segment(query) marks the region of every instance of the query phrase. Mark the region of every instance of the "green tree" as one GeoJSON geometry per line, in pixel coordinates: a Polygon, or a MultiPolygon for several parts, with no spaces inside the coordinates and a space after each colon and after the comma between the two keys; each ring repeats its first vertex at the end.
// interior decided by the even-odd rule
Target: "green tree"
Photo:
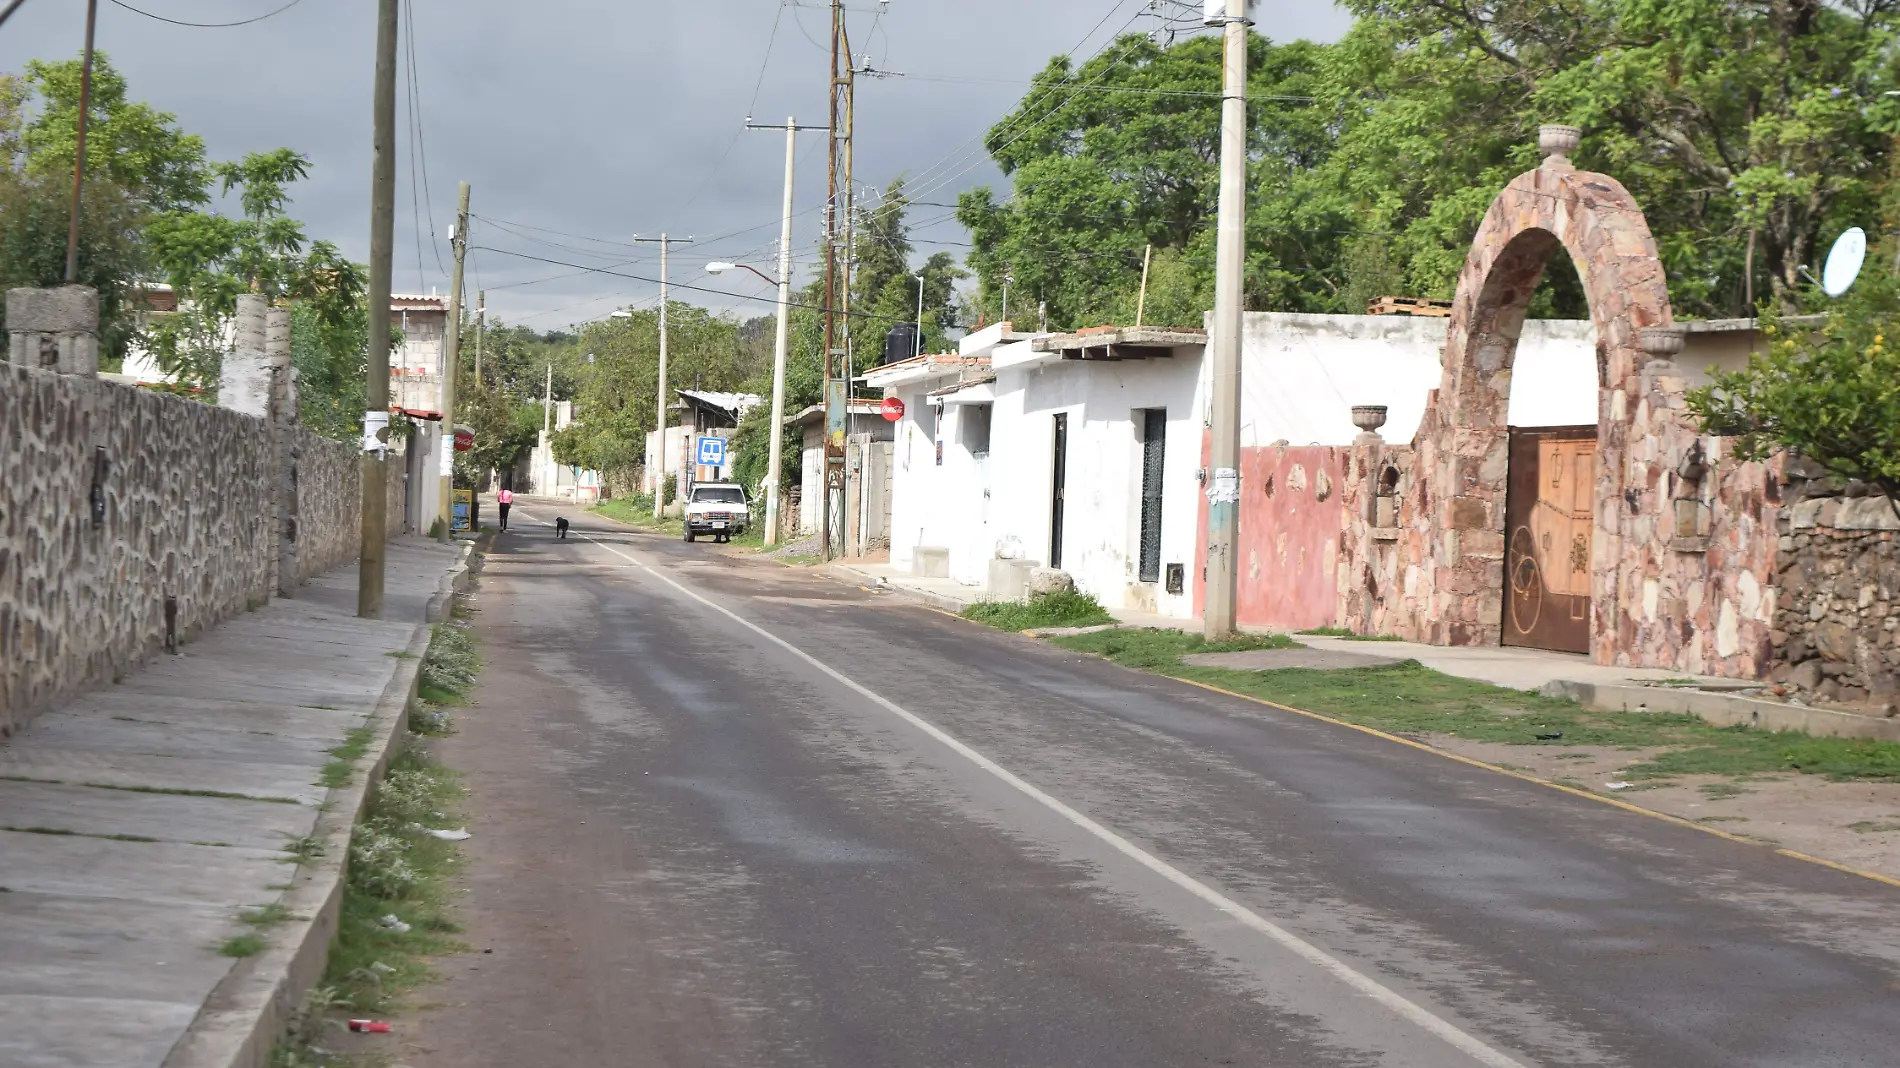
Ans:
{"type": "MultiPolygon", "coordinates": [[[[1163,253],[1162,263],[1188,306],[1211,306],[1214,213],[1218,188],[1220,41],[1200,36],[1166,47],[1135,33],[1076,68],[1065,55],[1053,58],[1015,110],[992,128],[985,144],[1013,185],[1007,199],[984,187],[959,197],[959,218],[973,233],[978,313],[992,321],[1000,317],[1004,277],[1009,276],[1013,319],[1046,300],[1052,327],[1075,328],[1113,317],[1132,321],[1147,245],[1163,253]]],[[[1277,46],[1255,35],[1249,50],[1249,225],[1247,285],[1250,306],[1332,311],[1339,284],[1328,275],[1342,231],[1352,226],[1351,203],[1339,192],[1295,185],[1330,155],[1339,113],[1314,101],[1328,50],[1303,41],[1277,46]]],[[[1171,315],[1198,326],[1200,314],[1171,315]]]]}
{"type": "Polygon", "coordinates": [[[1688,402],[1708,433],[1734,437],[1738,459],[1759,460],[1787,448],[1817,463],[1839,478],[1868,482],[1886,495],[1900,513],[1900,333],[1900,279],[1882,268],[1863,277],[1830,312],[1819,330],[1791,327],[1772,306],[1764,311],[1761,329],[1769,344],[1740,371],[1714,374],[1712,385],[1690,392],[1688,402]]]}
{"type": "MultiPolygon", "coordinates": [[[[1637,197],[1658,240],[1679,315],[1746,314],[1745,265],[1753,258],[1756,297],[1771,295],[1786,309],[1801,302],[1801,265],[1809,263],[1823,237],[1865,217],[1874,202],[1900,108],[1880,94],[1895,86],[1895,8],[1881,0],[1856,0],[1836,5],[1800,0],[1592,0],[1563,6],[1494,0],[1458,5],[1429,0],[1352,0],[1359,21],[1333,53],[1330,80],[1339,114],[1356,116],[1343,130],[1326,176],[1368,209],[1367,228],[1394,231],[1396,253],[1415,292],[1448,297],[1477,222],[1501,182],[1536,163],[1535,130],[1540,122],[1572,122],[1587,131],[1578,166],[1613,174],[1637,197]]],[[[1569,272],[1553,272],[1553,280],[1570,285],[1569,272]]]]}
{"type": "MultiPolygon", "coordinates": [[[[238,296],[251,291],[275,300],[297,300],[308,304],[328,330],[347,332],[362,301],[365,273],[326,241],[307,241],[301,224],[285,215],[289,184],[307,175],[308,159],[288,149],[277,149],[216,167],[225,193],[237,192],[243,215],[237,218],[189,210],[169,211],[152,219],[146,230],[153,265],[173,287],[179,310],[156,320],[147,331],[147,342],[161,367],[190,383],[215,384],[238,296]]],[[[353,353],[339,352],[338,359],[349,360],[353,353]]]]}
{"type": "MultiPolygon", "coordinates": [[[[129,99],[127,83],[103,52],[96,52],[89,103],[86,153],[88,174],[106,179],[131,193],[157,213],[198,207],[209,202],[212,171],[207,161],[203,139],[178,128],[175,115],[129,99]]],[[[31,174],[71,177],[75,152],[81,76],[80,59],[28,62],[24,81],[40,108],[25,125],[19,140],[31,174]]]]}

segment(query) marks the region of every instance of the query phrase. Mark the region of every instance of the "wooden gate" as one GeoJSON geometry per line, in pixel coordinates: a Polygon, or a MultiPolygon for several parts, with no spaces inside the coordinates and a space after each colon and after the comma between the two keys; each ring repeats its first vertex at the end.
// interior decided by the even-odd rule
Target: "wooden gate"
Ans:
{"type": "Polygon", "coordinates": [[[1597,430],[1594,426],[1511,428],[1506,513],[1506,541],[1503,644],[1559,651],[1589,652],[1591,559],[1596,479],[1597,430]]]}

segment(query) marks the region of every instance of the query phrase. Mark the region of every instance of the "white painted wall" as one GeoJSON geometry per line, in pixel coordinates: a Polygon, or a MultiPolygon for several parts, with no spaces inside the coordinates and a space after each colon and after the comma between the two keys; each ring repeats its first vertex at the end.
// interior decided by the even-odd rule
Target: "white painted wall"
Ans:
{"type": "Polygon", "coordinates": [[[953,446],[956,424],[954,404],[946,412],[929,402],[928,392],[955,379],[937,378],[890,388],[886,393],[904,400],[906,414],[894,425],[891,538],[893,566],[910,570],[916,546],[951,547],[954,561],[956,542],[968,542],[964,510],[973,514],[983,497],[970,480],[973,473],[967,452],[959,457],[953,446]],[[936,435],[939,427],[947,437],[941,466],[937,461],[936,435]]]}
{"type": "MultiPolygon", "coordinates": [[[[1349,445],[1358,432],[1350,420],[1353,405],[1384,404],[1390,409],[1381,436],[1393,443],[1410,443],[1422,417],[1428,392],[1442,384],[1441,362],[1448,323],[1443,318],[1275,313],[1247,313],[1244,325],[1242,447],[1266,446],[1283,439],[1293,445],[1349,445]]],[[[1586,321],[1531,320],[1525,324],[1514,364],[1509,419],[1512,426],[1591,425],[1597,421],[1597,387],[1594,326],[1586,321]]]]}
{"type": "Polygon", "coordinates": [[[992,476],[987,558],[1001,554],[1050,563],[1055,414],[1067,413],[1068,437],[1062,566],[1082,588],[1106,605],[1186,618],[1192,615],[1192,571],[1198,567],[1199,480],[1204,409],[1200,350],[1184,349],[1171,358],[1119,361],[1050,361],[999,370],[992,433],[992,476]],[[1167,410],[1167,432],[1164,461],[1161,556],[1163,582],[1139,582],[1140,498],[1142,466],[1141,411],[1153,408],[1167,410]],[[1181,595],[1165,594],[1165,564],[1182,563],[1190,572],[1181,595]]]}

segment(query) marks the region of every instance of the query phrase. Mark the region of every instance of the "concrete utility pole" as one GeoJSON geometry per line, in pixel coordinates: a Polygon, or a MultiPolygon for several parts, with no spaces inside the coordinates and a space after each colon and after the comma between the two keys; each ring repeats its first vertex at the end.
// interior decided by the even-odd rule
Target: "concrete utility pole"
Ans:
{"type": "Polygon", "coordinates": [[[654,485],[654,519],[663,518],[664,502],[664,485],[667,468],[665,433],[667,426],[668,362],[668,253],[672,243],[692,244],[692,238],[672,239],[664,232],[657,238],[634,237],[635,242],[660,244],[660,303],[659,326],[658,383],[656,409],[656,457],[658,469],[654,485]]]}
{"type": "Polygon", "coordinates": [[[552,365],[549,361],[546,372],[546,383],[544,389],[544,416],[540,439],[540,470],[536,473],[542,484],[540,488],[545,495],[553,495],[547,491],[547,484],[552,482],[553,461],[551,455],[551,427],[552,405],[551,397],[552,375],[552,365]]]}
{"type": "Polygon", "coordinates": [[[456,379],[459,369],[459,349],[462,318],[462,298],[471,188],[469,182],[460,182],[457,220],[451,239],[454,261],[443,350],[443,369],[440,382],[441,441],[439,478],[440,482],[438,519],[440,523],[439,541],[445,544],[452,540],[453,500],[454,415],[456,404],[456,379]]]}
{"type": "Polygon", "coordinates": [[[97,7],[97,0],[89,0],[88,5],[82,62],[81,81],[76,130],[76,148],[71,209],[69,221],[69,237],[64,277],[65,284],[71,285],[78,283],[78,248],[80,229],[81,203],[86,154],[86,140],[88,128],[97,7]]]}
{"type": "Polygon", "coordinates": [[[483,342],[485,330],[485,291],[478,291],[478,305],[476,318],[477,332],[477,346],[475,368],[475,381],[478,386],[482,385],[483,342]]]}
{"type": "Polygon", "coordinates": [[[399,0],[378,0],[373,106],[373,160],[368,305],[368,365],[361,482],[360,564],[357,615],[364,618],[381,618],[384,600],[387,457],[389,408],[390,311],[395,190],[395,147],[394,124],[399,0]]]}
{"type": "Polygon", "coordinates": [[[784,395],[789,345],[789,309],[792,274],[791,253],[795,165],[795,137],[799,131],[828,130],[828,126],[801,126],[790,116],[782,127],[747,123],[747,129],[784,129],[786,134],[779,272],[777,282],[778,300],[772,395],[771,436],[768,451],[768,470],[766,484],[766,506],[763,543],[767,548],[778,544],[780,528],[780,486],[782,471],[782,445],[784,414],[784,395]]]}
{"type": "Polygon", "coordinates": [[[1210,4],[1208,24],[1224,27],[1224,75],[1217,233],[1216,296],[1211,344],[1212,374],[1209,418],[1212,472],[1207,492],[1209,502],[1203,633],[1210,640],[1226,639],[1237,630],[1237,540],[1241,398],[1241,353],[1243,312],[1245,196],[1247,137],[1245,97],[1249,30],[1245,0],[1226,0],[1224,16],[1214,16],[1210,4]]]}

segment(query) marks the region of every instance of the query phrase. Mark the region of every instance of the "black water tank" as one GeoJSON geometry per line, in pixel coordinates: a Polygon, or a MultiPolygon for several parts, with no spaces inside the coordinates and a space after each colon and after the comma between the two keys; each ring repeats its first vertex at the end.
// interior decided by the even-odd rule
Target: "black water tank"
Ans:
{"type": "Polygon", "coordinates": [[[911,358],[917,354],[917,325],[908,321],[894,326],[887,335],[884,345],[882,364],[888,364],[911,358]]]}

